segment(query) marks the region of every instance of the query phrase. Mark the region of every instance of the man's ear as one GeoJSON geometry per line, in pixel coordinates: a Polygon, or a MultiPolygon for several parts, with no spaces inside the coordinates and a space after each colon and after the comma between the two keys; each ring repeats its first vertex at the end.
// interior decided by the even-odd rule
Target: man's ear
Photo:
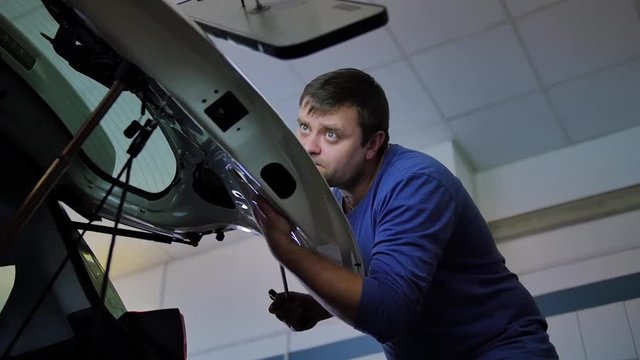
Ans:
{"type": "Polygon", "coordinates": [[[367,144],[367,151],[365,155],[365,160],[370,160],[376,157],[385,140],[386,134],[382,131],[378,131],[370,139],[367,144]]]}

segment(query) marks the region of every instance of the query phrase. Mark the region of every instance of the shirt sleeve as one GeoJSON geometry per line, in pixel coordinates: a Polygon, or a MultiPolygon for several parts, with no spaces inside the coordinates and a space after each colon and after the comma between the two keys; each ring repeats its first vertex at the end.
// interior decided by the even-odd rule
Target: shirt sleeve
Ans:
{"type": "Polygon", "coordinates": [[[374,209],[375,237],[370,260],[369,275],[365,278],[355,326],[358,330],[371,335],[383,344],[405,333],[414,322],[420,319],[421,308],[437,267],[438,261],[453,230],[454,223],[455,205],[453,197],[449,190],[437,180],[425,174],[413,174],[404,178],[378,199],[374,209]]]}

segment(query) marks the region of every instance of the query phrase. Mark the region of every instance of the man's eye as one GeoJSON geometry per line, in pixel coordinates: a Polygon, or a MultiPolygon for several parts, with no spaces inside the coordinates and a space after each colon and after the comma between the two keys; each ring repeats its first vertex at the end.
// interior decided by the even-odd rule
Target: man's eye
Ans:
{"type": "Polygon", "coordinates": [[[302,129],[300,130],[305,132],[309,131],[309,127],[305,124],[299,124],[299,128],[302,129]]]}
{"type": "Polygon", "coordinates": [[[338,135],[333,131],[327,131],[326,134],[327,138],[334,141],[338,139],[338,135]]]}

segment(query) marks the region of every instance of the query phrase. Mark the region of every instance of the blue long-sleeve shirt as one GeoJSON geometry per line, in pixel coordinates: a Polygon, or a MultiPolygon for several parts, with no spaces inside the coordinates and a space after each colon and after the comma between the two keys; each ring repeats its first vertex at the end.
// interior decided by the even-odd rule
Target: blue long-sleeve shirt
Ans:
{"type": "MultiPolygon", "coordinates": [[[[390,145],[383,162],[365,198],[347,215],[359,247],[367,271],[355,327],[378,339],[389,359],[494,359],[524,356],[554,359],[557,355],[546,334],[547,325],[530,294],[506,267],[486,223],[460,181],[441,164],[427,155],[395,145],[390,145]]],[[[337,200],[342,201],[340,192],[334,190],[337,200]]]]}

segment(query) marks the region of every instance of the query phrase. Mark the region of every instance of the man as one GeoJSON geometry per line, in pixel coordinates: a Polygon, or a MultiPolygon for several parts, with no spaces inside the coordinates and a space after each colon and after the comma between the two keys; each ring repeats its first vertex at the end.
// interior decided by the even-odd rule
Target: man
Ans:
{"type": "Polygon", "coordinates": [[[262,199],[257,199],[257,214],[270,249],[277,260],[297,276],[314,295],[291,293],[277,295],[269,310],[295,331],[307,330],[333,314],[357,329],[374,337],[381,343],[387,357],[393,359],[557,359],[557,354],[546,333],[547,325],[531,296],[514,275],[508,271],[483,218],[458,179],[441,164],[427,155],[388,143],[388,104],[382,88],[366,73],[353,69],[343,69],[319,76],[308,84],[301,95],[297,137],[333,191],[352,227],[367,273],[364,278],[296,244],[290,237],[291,224],[262,199]]]}

